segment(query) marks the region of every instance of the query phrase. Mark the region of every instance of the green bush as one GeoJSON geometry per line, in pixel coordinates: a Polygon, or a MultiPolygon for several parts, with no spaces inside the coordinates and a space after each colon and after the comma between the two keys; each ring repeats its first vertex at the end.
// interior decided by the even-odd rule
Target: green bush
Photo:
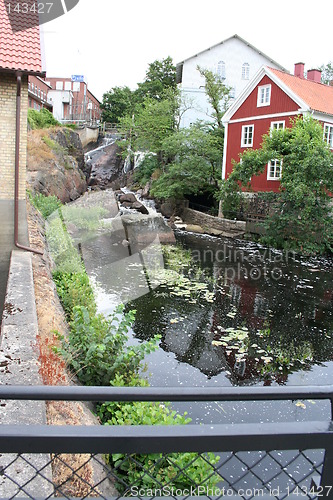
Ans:
{"type": "Polygon", "coordinates": [[[31,202],[39,211],[45,219],[51,215],[54,211],[59,209],[62,205],[59,199],[55,196],[45,196],[39,193],[33,196],[29,193],[28,194],[31,202]]]}
{"type": "Polygon", "coordinates": [[[28,123],[32,129],[38,129],[49,128],[53,126],[62,126],[54,117],[52,113],[45,108],[43,108],[39,111],[32,109],[28,109],[28,123]]]}
{"type": "Polygon", "coordinates": [[[53,273],[53,278],[56,285],[58,295],[60,299],[68,320],[73,320],[73,311],[76,306],[85,306],[90,315],[94,315],[97,309],[94,296],[93,290],[90,284],[89,278],[86,272],[76,273],[65,273],[57,271],[53,273]]]}
{"type": "Polygon", "coordinates": [[[154,155],[146,155],[140,166],[135,169],[133,178],[134,182],[139,184],[143,188],[150,180],[152,175],[159,167],[158,158],[154,155]]]}
{"type": "MultiPolygon", "coordinates": [[[[215,486],[222,481],[221,477],[212,469],[211,465],[216,465],[221,458],[211,453],[201,456],[195,453],[180,453],[164,454],[160,453],[142,454],[136,454],[129,457],[125,454],[111,454],[106,457],[108,462],[117,470],[117,475],[121,480],[115,485],[121,494],[126,494],[130,490],[124,485],[126,484],[140,488],[149,489],[164,487],[181,489],[203,485],[210,488],[215,486]]],[[[98,414],[102,421],[107,425],[186,425],[192,420],[186,417],[186,413],[182,415],[171,409],[169,403],[147,402],[110,402],[99,405],[98,414]]],[[[118,386],[143,386],[147,384],[142,379],[134,378],[125,384],[122,377],[118,377],[112,384],[118,386]]]]}
{"type": "Polygon", "coordinates": [[[74,246],[71,238],[62,219],[62,214],[54,212],[48,219],[48,223],[46,231],[46,236],[50,251],[56,266],[56,271],[59,273],[81,273],[85,272],[83,263],[77,250],[74,246]]]}
{"type": "Polygon", "coordinates": [[[73,308],[73,319],[70,324],[70,330],[69,339],[63,339],[61,352],[84,385],[108,385],[118,375],[122,375],[125,381],[140,370],[145,355],[156,349],[159,337],[155,336],[151,341],[132,346],[127,344],[128,340],[127,334],[135,318],[135,311],[123,312],[123,306],[119,306],[107,319],[102,314],[96,315],[89,314],[88,308],[82,306],[78,306],[73,308]]]}

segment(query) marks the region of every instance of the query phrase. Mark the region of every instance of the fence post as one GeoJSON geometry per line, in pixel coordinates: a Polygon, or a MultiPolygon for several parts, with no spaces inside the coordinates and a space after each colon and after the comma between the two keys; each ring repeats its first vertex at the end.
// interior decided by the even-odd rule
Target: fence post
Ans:
{"type": "Polygon", "coordinates": [[[318,489],[318,494],[324,498],[329,498],[333,499],[333,442],[330,438],[327,443],[325,453],[325,457],[319,491],[318,489]],[[322,487],[324,490],[320,491],[322,487]]]}

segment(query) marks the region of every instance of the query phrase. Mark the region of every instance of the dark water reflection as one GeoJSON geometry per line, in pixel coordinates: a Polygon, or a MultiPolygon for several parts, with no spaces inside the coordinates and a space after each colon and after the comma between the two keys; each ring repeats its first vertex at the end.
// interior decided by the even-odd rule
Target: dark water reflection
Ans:
{"type": "MultiPolygon", "coordinates": [[[[160,286],[150,292],[142,286],[142,295],[126,305],[127,309],[137,309],[132,342],[147,340],[157,334],[161,335],[161,348],[147,357],[147,375],[152,386],[223,386],[287,384],[292,385],[320,385],[333,384],[333,265],[331,260],[311,260],[268,250],[250,242],[226,240],[180,232],[177,237],[179,243],[190,250],[193,258],[204,273],[213,295],[211,303],[205,300],[189,301],[185,295],[171,296],[172,288],[160,286]],[[223,339],[225,330],[231,328],[248,328],[248,348],[241,362],[237,361],[235,349],[212,343],[223,339]],[[260,357],[268,355],[274,359],[267,365],[260,357]]],[[[295,402],[276,402],[220,403],[198,403],[173,405],[180,411],[187,410],[194,421],[219,422],[225,421],[242,422],[320,419],[330,414],[327,402],[305,402],[306,409],[295,402]]],[[[119,284],[115,264],[128,255],[128,251],[121,246],[110,245],[110,237],[100,236],[84,245],[83,254],[87,270],[98,285],[98,300],[100,312],[109,313],[122,298],[117,290],[130,289],[134,282],[131,270],[136,269],[137,262],[125,272],[119,272],[119,284]]]]}
{"type": "MultiPolygon", "coordinates": [[[[181,232],[177,237],[184,247],[190,249],[194,260],[210,277],[214,277],[214,303],[208,303],[202,300],[192,305],[186,298],[169,296],[170,290],[163,291],[159,288],[131,302],[127,307],[138,309],[134,328],[135,336],[144,341],[158,333],[162,335],[161,346],[165,353],[172,353],[178,368],[184,363],[196,369],[189,374],[193,386],[196,380],[200,386],[203,380],[198,371],[209,381],[224,373],[232,385],[259,384],[269,385],[273,383],[284,384],[296,378],[292,375],[309,371],[313,374],[305,377],[314,384],[320,383],[333,358],[333,294],[332,290],[333,278],[332,262],[325,260],[308,260],[259,247],[252,243],[224,241],[181,232]],[[222,346],[214,346],[211,342],[223,340],[226,328],[248,328],[249,349],[240,362],[236,355],[237,350],[222,346]],[[273,357],[267,365],[262,357],[273,357]],[[314,365],[320,366],[320,370],[314,370],[314,365]]],[[[170,356],[164,357],[156,352],[149,363],[149,368],[154,371],[154,380],[156,381],[155,367],[168,384],[184,382],[188,377],[175,377],[170,366],[170,356]]]]}

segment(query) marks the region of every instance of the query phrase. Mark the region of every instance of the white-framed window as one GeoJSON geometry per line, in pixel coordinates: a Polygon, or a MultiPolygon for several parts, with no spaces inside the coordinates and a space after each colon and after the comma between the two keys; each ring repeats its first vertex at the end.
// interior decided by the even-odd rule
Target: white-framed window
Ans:
{"type": "Polygon", "coordinates": [[[270,180],[279,180],[281,179],[282,171],[282,160],[277,159],[273,159],[268,163],[267,172],[267,179],[270,180]]]}
{"type": "Polygon", "coordinates": [[[66,81],[65,84],[65,91],[71,91],[72,89],[72,82],[70,81],[66,81]]]}
{"type": "Polygon", "coordinates": [[[217,67],[217,73],[220,78],[224,80],[225,78],[226,80],[226,71],[225,62],[223,61],[219,61],[217,67]]]}
{"type": "Polygon", "coordinates": [[[244,62],[242,66],[242,80],[249,80],[250,76],[250,67],[249,63],[244,62]]]}
{"type": "Polygon", "coordinates": [[[61,81],[57,81],[56,84],[56,90],[63,90],[63,82],[61,81]]]}
{"type": "Polygon", "coordinates": [[[267,85],[259,86],[258,89],[257,103],[257,107],[268,106],[270,105],[271,95],[271,85],[269,84],[267,85]]]}
{"type": "Polygon", "coordinates": [[[248,125],[242,126],[241,146],[242,147],[252,147],[253,145],[254,125],[252,124],[253,125],[248,125]]]}
{"type": "Polygon", "coordinates": [[[73,82],[73,92],[79,92],[80,90],[80,82],[73,82]]]}
{"type": "Polygon", "coordinates": [[[278,130],[282,129],[282,131],[285,127],[285,122],[284,120],[282,121],[275,121],[271,122],[271,127],[270,127],[272,131],[274,130],[278,130]]]}
{"type": "Polygon", "coordinates": [[[324,141],[329,145],[332,150],[333,148],[333,125],[331,124],[326,124],[328,123],[324,124],[324,141]]]}

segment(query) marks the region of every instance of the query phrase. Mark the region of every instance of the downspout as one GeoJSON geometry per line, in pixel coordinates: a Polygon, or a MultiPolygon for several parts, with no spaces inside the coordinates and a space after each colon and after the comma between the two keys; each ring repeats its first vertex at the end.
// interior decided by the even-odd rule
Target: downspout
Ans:
{"type": "Polygon", "coordinates": [[[38,254],[43,255],[42,251],[29,247],[21,245],[18,240],[19,236],[19,176],[20,170],[19,166],[20,152],[20,132],[21,100],[22,78],[21,73],[17,73],[17,84],[16,107],[16,126],[15,149],[15,180],[14,203],[14,243],[16,247],[20,249],[38,254]]]}

